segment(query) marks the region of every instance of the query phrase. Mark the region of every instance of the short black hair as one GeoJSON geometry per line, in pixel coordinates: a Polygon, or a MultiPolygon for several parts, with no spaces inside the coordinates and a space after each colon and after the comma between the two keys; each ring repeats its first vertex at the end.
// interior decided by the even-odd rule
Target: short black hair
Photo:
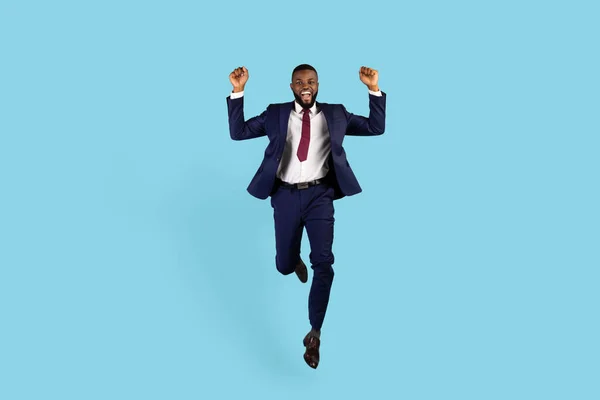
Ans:
{"type": "Polygon", "coordinates": [[[315,68],[312,66],[308,64],[301,64],[294,68],[294,69],[292,73],[292,78],[293,80],[293,76],[297,71],[306,70],[311,70],[318,74],[315,68]]]}

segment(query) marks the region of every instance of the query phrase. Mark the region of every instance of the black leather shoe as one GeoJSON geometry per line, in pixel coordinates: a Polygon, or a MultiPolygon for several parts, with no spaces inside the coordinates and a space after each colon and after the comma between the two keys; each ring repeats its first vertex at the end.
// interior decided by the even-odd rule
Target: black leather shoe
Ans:
{"type": "Polygon", "coordinates": [[[306,283],[308,280],[308,273],[307,268],[302,259],[300,259],[297,264],[295,270],[295,272],[299,279],[302,283],[306,283]]]}
{"type": "Polygon", "coordinates": [[[319,363],[320,357],[319,353],[320,343],[320,339],[315,336],[309,334],[305,337],[303,342],[306,348],[304,355],[304,360],[311,368],[316,369],[319,363]]]}

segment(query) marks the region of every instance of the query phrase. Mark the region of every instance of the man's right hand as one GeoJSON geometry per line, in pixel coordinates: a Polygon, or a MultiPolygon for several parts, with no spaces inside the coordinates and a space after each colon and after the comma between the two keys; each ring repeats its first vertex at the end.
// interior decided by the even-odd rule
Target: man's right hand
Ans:
{"type": "Polygon", "coordinates": [[[233,86],[233,92],[239,92],[244,91],[245,84],[248,80],[249,76],[248,71],[245,67],[241,66],[243,67],[236,68],[229,76],[230,81],[233,86]]]}

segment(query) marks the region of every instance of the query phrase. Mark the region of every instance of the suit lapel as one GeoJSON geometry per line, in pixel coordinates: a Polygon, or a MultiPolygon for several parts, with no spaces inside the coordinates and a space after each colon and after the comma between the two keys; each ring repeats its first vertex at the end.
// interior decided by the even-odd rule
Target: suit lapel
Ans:
{"type": "Polygon", "coordinates": [[[294,102],[287,103],[281,104],[280,109],[279,115],[280,135],[284,138],[284,142],[287,135],[289,118],[290,116],[290,112],[292,111],[294,102]]]}
{"type": "Polygon", "coordinates": [[[317,104],[324,116],[326,121],[329,134],[331,139],[333,140],[334,136],[334,130],[335,132],[333,113],[331,109],[327,103],[317,103],[317,104]]]}

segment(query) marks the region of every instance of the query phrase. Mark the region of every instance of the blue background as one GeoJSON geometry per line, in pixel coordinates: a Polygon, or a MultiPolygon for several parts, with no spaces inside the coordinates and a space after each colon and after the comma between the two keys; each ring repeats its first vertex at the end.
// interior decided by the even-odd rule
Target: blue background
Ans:
{"type": "MultiPolygon", "coordinates": [[[[599,292],[600,194],[598,2],[588,1],[259,2],[125,1],[2,1],[0,11],[0,399],[391,399],[600,399],[599,292]],[[262,157],[266,139],[235,143],[229,138],[225,98],[231,89],[227,74],[241,64],[250,70],[245,103],[248,118],[263,111],[269,103],[292,100],[289,83],[292,68],[307,61],[319,70],[321,101],[344,104],[352,113],[368,113],[368,93],[357,77],[361,64],[379,69],[381,89],[388,93],[386,134],[375,138],[346,138],[345,147],[364,192],[336,203],[335,261],[336,277],[322,339],[321,366],[315,371],[304,365],[302,339],[308,328],[306,304],[309,286],[275,272],[272,210],[268,202],[252,198],[245,190],[262,157]]],[[[303,240],[303,256],[308,258],[308,240],[303,240]]]]}

